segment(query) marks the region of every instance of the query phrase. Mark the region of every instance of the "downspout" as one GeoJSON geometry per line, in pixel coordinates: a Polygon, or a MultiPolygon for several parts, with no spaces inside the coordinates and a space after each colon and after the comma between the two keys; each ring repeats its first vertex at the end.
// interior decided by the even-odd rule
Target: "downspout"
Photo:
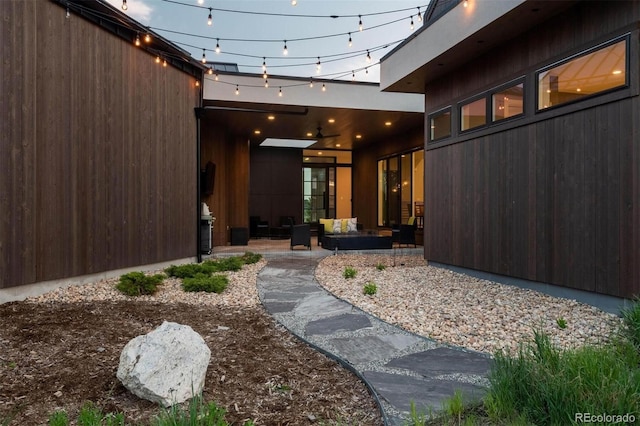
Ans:
{"type": "MultiPolygon", "coordinates": [[[[196,159],[197,165],[196,170],[197,174],[196,179],[197,184],[196,187],[196,237],[197,244],[196,251],[197,262],[202,263],[202,252],[201,247],[202,243],[201,226],[202,203],[201,194],[201,120],[204,116],[206,110],[202,107],[203,101],[204,74],[202,74],[199,92],[198,107],[194,108],[196,119],[196,159]]],[[[210,244],[214,244],[212,240],[210,244]]]]}

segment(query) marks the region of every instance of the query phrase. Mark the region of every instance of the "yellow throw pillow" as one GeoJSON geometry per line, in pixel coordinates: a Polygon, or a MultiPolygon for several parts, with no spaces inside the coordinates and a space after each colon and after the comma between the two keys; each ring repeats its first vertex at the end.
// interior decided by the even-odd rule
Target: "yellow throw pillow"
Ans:
{"type": "Polygon", "coordinates": [[[341,219],[341,233],[345,233],[348,232],[348,219],[341,219]]]}
{"type": "Polygon", "coordinates": [[[319,219],[320,226],[324,226],[324,233],[327,234],[332,234],[333,232],[333,224],[334,220],[332,219],[319,219]]]}

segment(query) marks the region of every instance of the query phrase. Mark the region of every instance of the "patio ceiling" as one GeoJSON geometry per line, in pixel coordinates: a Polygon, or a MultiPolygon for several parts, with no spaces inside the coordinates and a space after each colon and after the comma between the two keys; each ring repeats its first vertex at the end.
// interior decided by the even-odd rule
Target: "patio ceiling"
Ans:
{"type": "Polygon", "coordinates": [[[266,138],[291,139],[308,139],[317,141],[309,149],[329,149],[352,150],[393,137],[411,132],[423,127],[423,100],[422,96],[381,93],[378,85],[346,82],[324,81],[314,81],[315,90],[309,88],[307,79],[302,84],[300,79],[269,77],[269,81],[276,89],[270,92],[262,86],[263,76],[230,74],[223,76],[230,82],[239,82],[218,86],[210,75],[205,81],[204,104],[207,120],[224,128],[229,134],[250,140],[252,146],[260,145],[266,138]],[[283,87],[284,97],[277,96],[279,86],[283,87]],[[240,88],[241,95],[235,95],[236,83],[240,88]],[[316,139],[319,127],[324,138],[316,139]],[[327,88],[326,93],[319,89],[324,83],[327,88]]]}

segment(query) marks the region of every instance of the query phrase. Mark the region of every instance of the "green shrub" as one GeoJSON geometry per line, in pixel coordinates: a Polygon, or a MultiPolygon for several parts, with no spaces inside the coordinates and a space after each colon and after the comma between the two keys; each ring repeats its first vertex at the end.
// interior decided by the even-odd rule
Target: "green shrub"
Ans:
{"type": "Polygon", "coordinates": [[[363,293],[366,295],[375,295],[377,292],[377,286],[374,282],[370,282],[366,284],[365,284],[363,288],[363,293]]]}
{"type": "Polygon", "coordinates": [[[185,291],[192,292],[201,292],[199,291],[207,292],[222,293],[227,288],[229,281],[227,275],[217,274],[211,275],[199,274],[194,277],[188,277],[183,279],[182,286],[185,291]]]}
{"type": "Polygon", "coordinates": [[[636,297],[631,307],[625,308],[621,311],[623,322],[623,334],[640,353],[640,298],[636,297]]]}
{"type": "Polygon", "coordinates": [[[376,269],[380,271],[382,271],[386,269],[386,266],[384,264],[380,263],[379,263],[376,265],[376,269]]]}
{"type": "MultiPolygon", "coordinates": [[[[48,417],[48,426],[67,426],[69,423],[68,417],[65,411],[56,411],[48,417]]],[[[0,425],[3,425],[2,421],[1,423],[0,421],[0,425]]]]}
{"type": "Polygon", "coordinates": [[[347,279],[353,278],[357,275],[357,271],[353,268],[348,266],[344,268],[343,277],[347,279]]]}
{"type": "Polygon", "coordinates": [[[567,321],[563,318],[558,318],[556,321],[556,323],[560,329],[566,329],[567,325],[567,321]]]}
{"type": "Polygon", "coordinates": [[[244,262],[241,257],[237,256],[230,257],[222,258],[214,260],[209,260],[204,262],[204,266],[205,265],[212,270],[210,271],[213,272],[238,271],[242,269],[244,262]]]}
{"type": "MultiPolygon", "coordinates": [[[[197,396],[192,398],[187,409],[181,408],[179,404],[167,409],[157,416],[150,422],[151,426],[228,426],[225,417],[226,411],[222,408],[217,406],[214,402],[204,403],[201,396],[197,396]]],[[[244,426],[254,426],[253,422],[250,420],[244,423],[244,426]]]]}
{"type": "Polygon", "coordinates": [[[242,260],[244,264],[254,264],[258,262],[262,259],[262,255],[260,254],[255,253],[251,252],[245,252],[241,259],[242,260]]]}
{"type": "Polygon", "coordinates": [[[115,286],[119,291],[129,296],[149,295],[154,294],[157,290],[157,286],[161,284],[165,276],[162,274],[150,275],[152,276],[146,275],[142,272],[131,272],[121,276],[119,283],[115,286]]]}
{"type": "Polygon", "coordinates": [[[169,276],[173,277],[180,278],[194,277],[199,274],[210,274],[213,272],[211,267],[205,263],[197,264],[199,263],[191,263],[193,264],[173,265],[165,269],[165,273],[169,276]]]}
{"type": "Polygon", "coordinates": [[[83,406],[78,416],[78,426],[125,426],[125,421],[123,413],[112,413],[104,414],[101,409],[90,402],[86,402],[83,406]]]}
{"type": "Polygon", "coordinates": [[[489,377],[490,387],[485,403],[489,415],[495,419],[523,419],[536,424],[573,424],[575,413],[636,413],[640,404],[640,371],[638,367],[639,355],[627,349],[630,345],[623,342],[601,346],[584,346],[580,348],[562,351],[551,344],[548,336],[541,332],[534,332],[534,343],[521,346],[516,357],[497,351],[489,377]]]}

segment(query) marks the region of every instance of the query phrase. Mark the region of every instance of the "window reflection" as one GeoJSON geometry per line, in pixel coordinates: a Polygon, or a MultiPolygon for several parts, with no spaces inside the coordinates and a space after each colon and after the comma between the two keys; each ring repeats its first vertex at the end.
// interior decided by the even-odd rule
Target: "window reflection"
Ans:
{"type": "Polygon", "coordinates": [[[430,121],[430,140],[433,141],[451,136],[451,110],[445,110],[445,111],[432,115],[430,121]]]}
{"type": "Polygon", "coordinates": [[[486,98],[482,98],[475,101],[462,105],[461,110],[461,130],[463,131],[482,126],[486,124],[486,98]]]}
{"type": "Polygon", "coordinates": [[[492,96],[492,121],[497,121],[523,114],[523,83],[495,92],[492,96]]]}

